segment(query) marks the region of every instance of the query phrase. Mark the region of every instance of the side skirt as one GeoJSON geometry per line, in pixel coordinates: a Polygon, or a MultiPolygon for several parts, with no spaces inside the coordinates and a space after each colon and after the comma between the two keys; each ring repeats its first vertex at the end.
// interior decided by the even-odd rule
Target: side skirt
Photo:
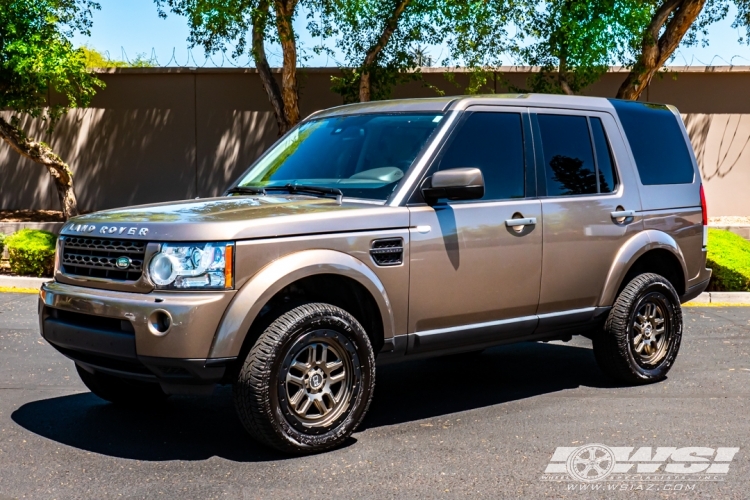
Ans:
{"type": "Polygon", "coordinates": [[[589,336],[591,332],[603,325],[611,307],[593,307],[556,313],[537,315],[455,327],[423,331],[387,339],[377,358],[377,364],[382,365],[400,361],[478,350],[500,345],[531,341],[568,340],[573,335],[589,336]]]}

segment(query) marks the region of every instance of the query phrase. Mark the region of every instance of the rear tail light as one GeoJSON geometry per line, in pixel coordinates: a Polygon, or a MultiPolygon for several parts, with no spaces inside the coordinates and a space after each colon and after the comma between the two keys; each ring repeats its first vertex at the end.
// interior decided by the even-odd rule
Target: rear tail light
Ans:
{"type": "Polygon", "coordinates": [[[707,205],[703,186],[701,183],[700,190],[700,196],[702,216],[703,234],[703,246],[706,247],[708,242],[708,222],[707,205]]]}

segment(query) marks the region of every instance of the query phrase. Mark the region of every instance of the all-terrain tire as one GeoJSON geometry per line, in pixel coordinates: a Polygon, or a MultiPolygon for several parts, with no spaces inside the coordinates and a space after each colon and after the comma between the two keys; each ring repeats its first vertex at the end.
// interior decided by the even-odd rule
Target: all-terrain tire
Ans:
{"type": "Polygon", "coordinates": [[[297,454],[318,452],[338,446],[348,439],[363,419],[371,402],[375,381],[375,360],[370,340],[365,330],[355,318],[341,308],[323,303],[308,303],[283,313],[265,329],[247,355],[233,389],[233,397],[238,415],[248,433],[257,441],[282,451],[297,454]],[[326,395],[340,390],[339,403],[326,395]],[[317,407],[306,411],[313,413],[309,415],[303,411],[304,404],[317,407]],[[328,373],[327,366],[340,366],[328,373]],[[319,410],[317,398],[323,401],[319,410]],[[332,408],[325,414],[327,403],[332,408]],[[308,399],[316,404],[304,402],[308,399]]]}
{"type": "Polygon", "coordinates": [[[100,398],[118,405],[127,406],[143,406],[161,403],[169,396],[163,392],[159,384],[120,378],[96,371],[91,372],[76,364],[76,368],[80,378],[89,390],[100,398]]]}
{"type": "Polygon", "coordinates": [[[638,276],[628,283],[619,295],[607,319],[603,330],[593,336],[593,348],[598,365],[605,374],[622,383],[634,385],[654,382],[664,379],[674,363],[680,347],[683,328],[682,313],[679,298],[674,288],[668,280],[658,274],[646,273],[638,276]],[[658,333],[659,328],[663,324],[663,334],[658,333]],[[665,336],[664,341],[660,343],[661,335],[665,336]]]}

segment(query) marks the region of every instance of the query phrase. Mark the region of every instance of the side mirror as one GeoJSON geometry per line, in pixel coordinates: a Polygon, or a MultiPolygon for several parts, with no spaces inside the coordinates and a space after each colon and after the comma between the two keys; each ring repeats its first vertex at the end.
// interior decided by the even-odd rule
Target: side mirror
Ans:
{"type": "Polygon", "coordinates": [[[477,168],[455,168],[437,172],[431,177],[425,180],[422,186],[422,194],[428,204],[433,204],[438,200],[444,198],[450,200],[467,200],[480,199],[484,196],[485,190],[485,186],[482,172],[477,168]]]}

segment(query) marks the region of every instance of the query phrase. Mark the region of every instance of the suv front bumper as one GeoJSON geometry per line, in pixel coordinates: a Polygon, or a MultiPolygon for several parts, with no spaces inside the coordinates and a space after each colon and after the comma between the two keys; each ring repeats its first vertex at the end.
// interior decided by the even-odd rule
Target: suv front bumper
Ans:
{"type": "Polygon", "coordinates": [[[159,382],[167,393],[197,393],[210,391],[215,383],[220,382],[225,378],[227,367],[234,363],[236,358],[207,359],[214,336],[224,312],[234,296],[234,291],[204,292],[155,292],[144,294],[90,289],[56,282],[44,283],[40,291],[39,306],[40,330],[42,335],[51,345],[86,369],[105,372],[113,375],[146,381],[159,382]],[[155,311],[164,311],[171,319],[171,324],[166,333],[156,332],[149,326],[149,318],[155,311]]]}

